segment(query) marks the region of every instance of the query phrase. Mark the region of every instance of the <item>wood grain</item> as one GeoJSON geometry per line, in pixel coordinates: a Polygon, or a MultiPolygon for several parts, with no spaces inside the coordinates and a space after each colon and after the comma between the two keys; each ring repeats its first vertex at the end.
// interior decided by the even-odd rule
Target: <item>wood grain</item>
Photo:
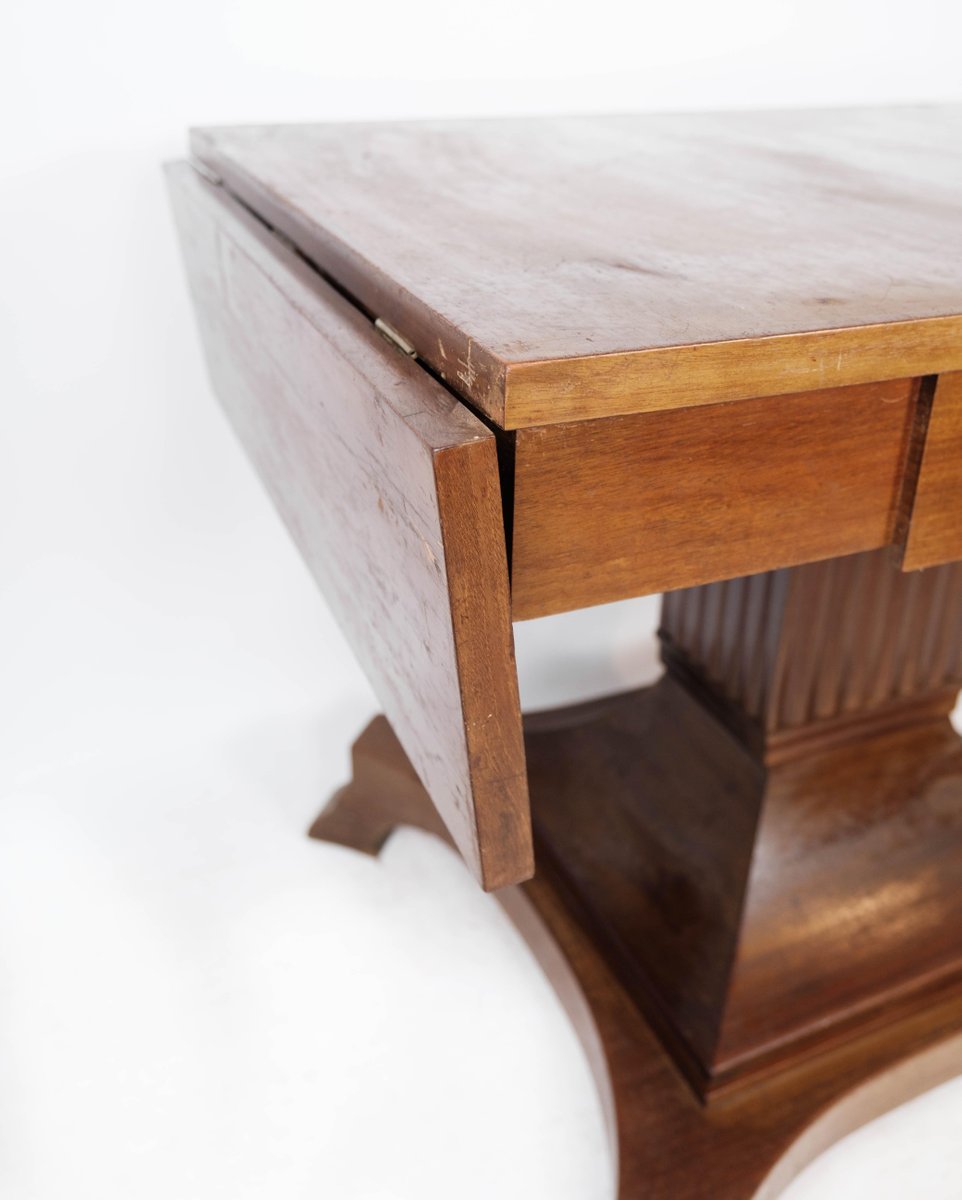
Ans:
{"type": "Polygon", "coordinates": [[[962,215],[962,105],[863,109],[224,128],[195,131],[192,150],[249,204],[282,230],[358,300],[400,330],[432,368],[496,422],[508,428],[795,392],[962,369],[962,215]]]}
{"type": "MultiPolygon", "coordinates": [[[[640,1010],[610,970],[561,883],[549,870],[540,870],[537,878],[521,887],[503,889],[496,898],[527,943],[556,992],[583,1045],[597,1088],[612,1147],[618,1200],[774,1200],[805,1165],[849,1131],[962,1071],[962,993],[936,998],[927,1007],[906,1012],[779,1071],[706,1106],[696,1096],[640,1010]]],[[[444,837],[434,811],[387,722],[380,716],[361,735],[354,747],[354,778],[315,822],[311,835],[376,854],[395,826],[408,823],[444,837]]],[[[544,715],[528,738],[564,745],[568,730],[584,722],[583,709],[544,715]]],[[[534,809],[554,804],[550,778],[541,786],[533,759],[534,809]]]]}
{"type": "Polygon", "coordinates": [[[872,1027],[962,989],[962,931],[952,916],[962,901],[962,743],[947,718],[962,684],[962,563],[909,576],[883,551],[683,592],[664,601],[667,677],[647,691],[585,706],[562,726],[549,716],[528,724],[527,749],[539,864],[557,877],[634,1001],[643,1009],[697,1089],[710,1097],[872,1027]]]}
{"type": "Polygon", "coordinates": [[[962,320],[956,316],[873,325],[643,351],[633,355],[590,356],[507,366],[506,390],[512,401],[504,422],[509,427],[556,423],[563,406],[565,422],[595,417],[698,406],[761,396],[779,396],[842,385],[858,384],[957,369],[962,320]]]}
{"type": "Polygon", "coordinates": [[[512,610],[516,620],[881,547],[894,538],[904,470],[914,426],[918,382],[906,380],[871,385],[522,430],[516,432],[512,554],[512,610]]]}
{"type": "Polygon", "coordinates": [[[700,691],[709,690],[721,704],[744,715],[763,741],[770,761],[773,748],[791,743],[795,732],[853,718],[864,721],[867,714],[884,708],[904,717],[905,702],[934,699],[941,705],[962,687],[962,562],[949,564],[932,573],[897,573],[895,555],[884,550],[675,591],[664,597],[660,632],[666,657],[690,684],[696,674],[700,691]]]}
{"type": "Polygon", "coordinates": [[[214,387],[282,517],[311,569],[463,856],[486,889],[528,878],[533,868],[519,704],[508,608],[507,571],[494,436],[456,399],[377,333],[369,322],[238,204],[183,163],[170,168],[169,179],[192,290],[214,387]]]}
{"type": "Polygon", "coordinates": [[[905,547],[903,566],[906,570],[923,568],[962,558],[962,371],[939,376],[936,384],[905,547]]]}
{"type": "Polygon", "coordinates": [[[906,576],[885,550],[668,595],[662,619],[668,676],[648,692],[587,705],[565,730],[539,739],[540,724],[529,721],[528,753],[540,864],[563,880],[603,952],[700,1091],[713,1094],[739,1080],[853,1035],[853,1028],[886,1021],[962,986],[962,934],[952,915],[962,900],[962,745],[948,718],[962,681],[962,563],[906,576]]]}

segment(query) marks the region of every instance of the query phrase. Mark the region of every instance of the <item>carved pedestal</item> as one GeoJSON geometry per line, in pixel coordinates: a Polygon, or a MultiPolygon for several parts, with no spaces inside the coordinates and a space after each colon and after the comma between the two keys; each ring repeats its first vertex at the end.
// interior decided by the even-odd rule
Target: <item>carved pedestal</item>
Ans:
{"type": "MultiPolygon", "coordinates": [[[[546,964],[585,1038],[619,1146],[621,1199],[773,1196],[819,1148],[862,1121],[956,1071],[962,1061],[962,831],[962,745],[947,718],[962,679],[962,565],[902,576],[885,550],[678,592],[665,597],[662,628],[666,675],[651,689],[527,719],[526,746],[538,865],[534,882],[498,894],[546,964]]],[[[444,832],[386,722],[379,718],[355,746],[355,779],[317,822],[313,834],[375,852],[396,823],[408,822],[444,832]]]]}
{"type": "Polygon", "coordinates": [[[662,632],[667,675],[653,690],[611,704],[561,739],[533,738],[528,747],[541,856],[564,882],[621,978],[700,1091],[709,1091],[909,1005],[957,981],[962,965],[962,744],[947,719],[962,680],[962,567],[903,576],[886,550],[674,593],[665,598],[662,632]]]}

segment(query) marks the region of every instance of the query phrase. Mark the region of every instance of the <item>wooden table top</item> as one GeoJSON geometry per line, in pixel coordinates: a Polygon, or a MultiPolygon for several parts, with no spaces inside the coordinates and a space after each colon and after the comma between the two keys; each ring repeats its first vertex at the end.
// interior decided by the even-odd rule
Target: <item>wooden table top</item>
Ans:
{"type": "Polygon", "coordinates": [[[194,131],[193,152],[254,210],[286,235],[363,307],[395,327],[453,388],[506,428],[792,392],[962,368],[962,105],[863,109],[218,128],[194,131]]]}

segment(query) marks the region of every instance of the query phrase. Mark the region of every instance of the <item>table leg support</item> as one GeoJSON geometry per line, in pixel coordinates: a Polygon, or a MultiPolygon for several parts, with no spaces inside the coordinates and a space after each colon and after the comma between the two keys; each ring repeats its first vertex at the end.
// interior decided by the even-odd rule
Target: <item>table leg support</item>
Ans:
{"type": "MultiPolygon", "coordinates": [[[[651,689],[527,719],[526,747],[539,868],[534,882],[496,893],[550,975],[586,1046],[619,1151],[619,1200],[748,1200],[775,1196],[807,1160],[855,1126],[962,1069],[962,820],[962,747],[947,718],[962,672],[962,568],[948,567],[903,577],[883,552],[678,592],[666,599],[663,623],[667,675],[651,689]]],[[[383,718],[377,718],[354,746],[354,778],[312,828],[312,835],[376,852],[394,825],[408,823],[445,835],[426,794],[383,718]]]]}

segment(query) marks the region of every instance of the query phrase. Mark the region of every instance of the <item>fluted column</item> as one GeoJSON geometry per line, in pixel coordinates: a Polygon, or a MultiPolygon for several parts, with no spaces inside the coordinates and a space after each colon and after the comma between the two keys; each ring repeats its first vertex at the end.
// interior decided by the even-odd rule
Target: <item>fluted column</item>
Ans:
{"type": "Polygon", "coordinates": [[[915,1012],[962,985],[962,743],[948,719],[962,681],[962,564],[903,575],[887,549],[682,591],[665,596],[662,629],[666,676],[651,689],[585,708],[582,720],[540,732],[533,725],[527,745],[540,863],[564,881],[624,984],[704,1098],[789,1062],[813,1046],[859,1036],[885,1015],[915,1012]]]}
{"type": "Polygon", "coordinates": [[[692,687],[755,746],[763,744],[771,756],[800,741],[798,734],[830,730],[833,725],[858,719],[881,721],[911,706],[948,708],[962,684],[962,618],[962,563],[919,572],[901,573],[889,548],[666,594],[662,616],[663,653],[668,669],[692,687]]]}

